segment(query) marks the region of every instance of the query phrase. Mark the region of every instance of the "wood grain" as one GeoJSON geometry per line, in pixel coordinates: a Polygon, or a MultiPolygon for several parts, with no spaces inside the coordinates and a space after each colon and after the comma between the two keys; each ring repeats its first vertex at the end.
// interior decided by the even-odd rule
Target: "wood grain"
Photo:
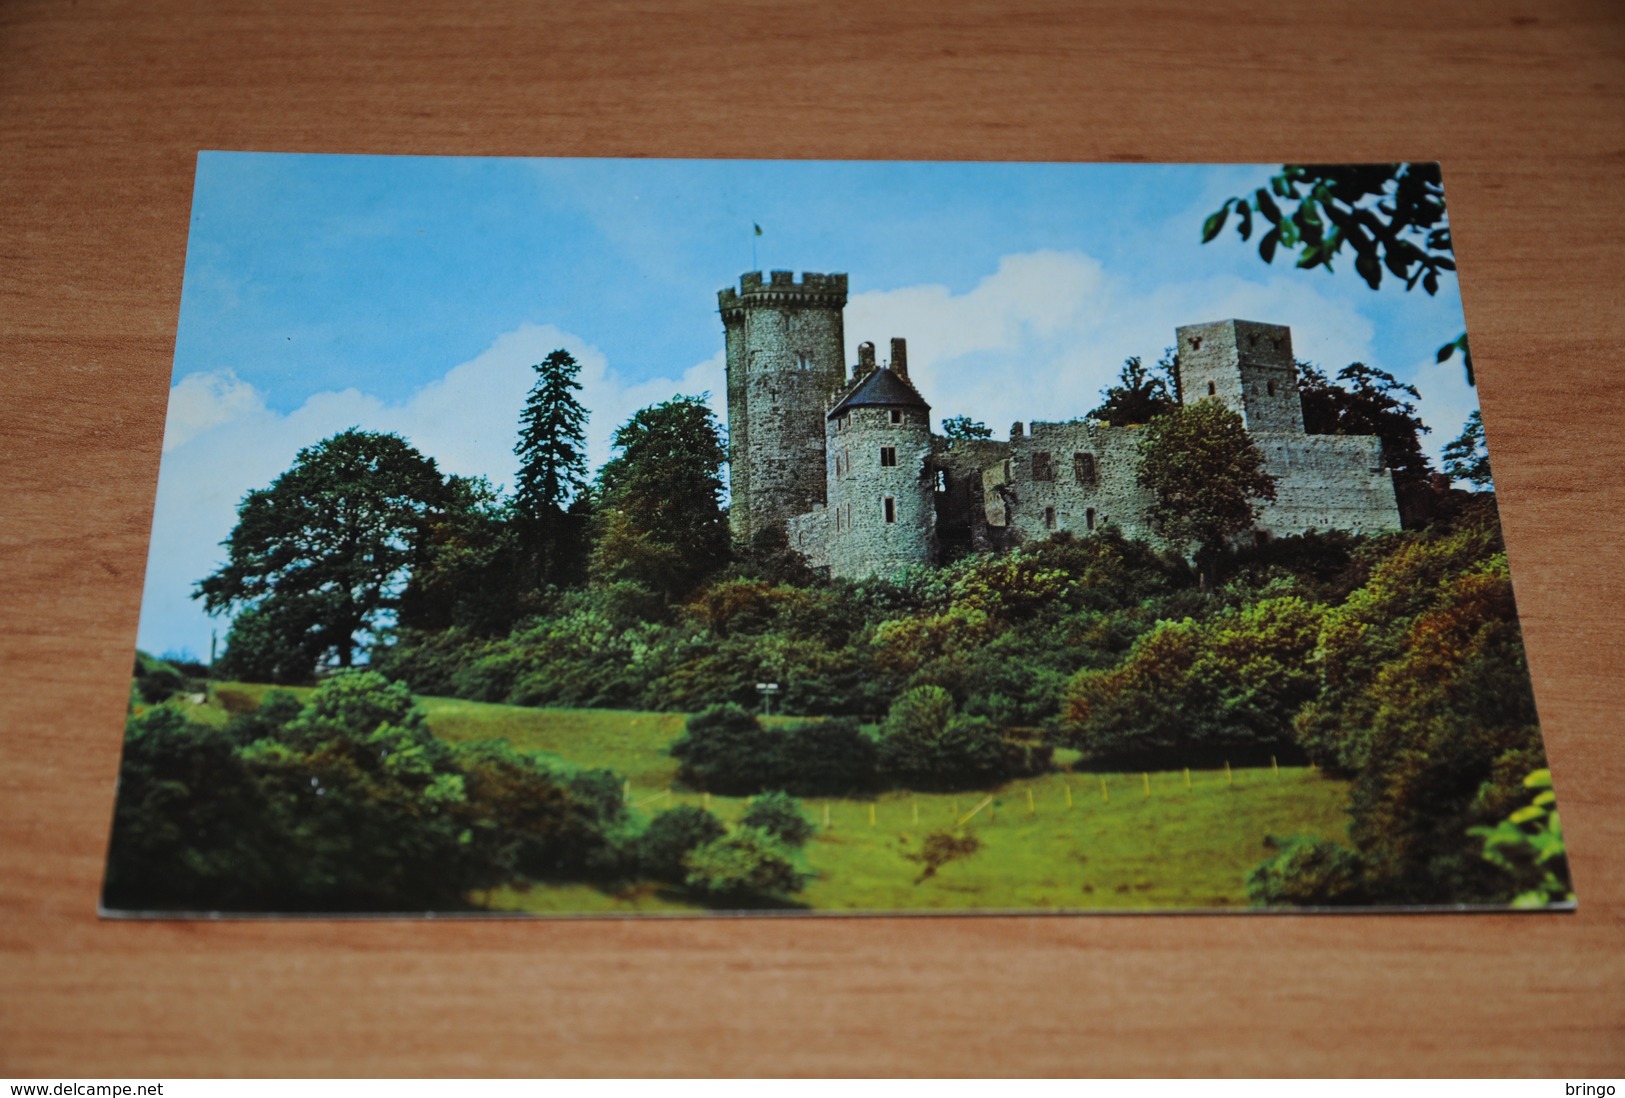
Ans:
{"type": "Polygon", "coordinates": [[[774,3],[412,4],[13,0],[0,8],[0,477],[0,876],[0,1073],[20,1076],[734,1074],[1618,1074],[1625,1065],[1625,675],[1622,586],[1621,173],[1625,171],[1625,9],[1604,1],[1080,4],[1045,0],[774,3]],[[458,154],[1200,161],[1441,159],[1445,166],[1482,395],[1536,686],[1571,843],[1582,908],[1574,917],[1144,917],[503,922],[103,923],[94,914],[117,759],[185,252],[193,159],[199,148],[458,154]]]}

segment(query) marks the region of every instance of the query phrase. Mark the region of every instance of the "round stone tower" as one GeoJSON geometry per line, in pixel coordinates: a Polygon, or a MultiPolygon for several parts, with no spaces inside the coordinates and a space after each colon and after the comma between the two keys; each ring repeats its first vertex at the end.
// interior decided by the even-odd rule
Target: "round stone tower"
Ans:
{"type": "Polygon", "coordinates": [[[908,378],[905,342],[894,338],[890,365],[875,366],[873,344],[863,343],[854,381],[825,417],[829,493],[826,522],[827,557],[832,577],[856,578],[874,575],[892,577],[906,568],[933,565],[935,558],[935,473],[931,459],[930,409],[908,378]]]}
{"type": "Polygon", "coordinates": [[[824,413],[833,394],[841,387],[845,376],[843,311],[847,298],[847,275],[804,273],[798,283],[790,271],[773,271],[765,284],[760,271],[743,274],[740,288],[719,291],[719,309],[725,326],[731,505],[730,524],[735,538],[747,539],[826,502],[824,413]]]}

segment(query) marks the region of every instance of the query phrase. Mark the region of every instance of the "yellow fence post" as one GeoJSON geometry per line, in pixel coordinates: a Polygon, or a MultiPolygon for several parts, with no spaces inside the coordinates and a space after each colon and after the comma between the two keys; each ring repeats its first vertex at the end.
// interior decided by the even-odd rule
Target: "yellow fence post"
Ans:
{"type": "Polygon", "coordinates": [[[1029,815],[1035,815],[1036,811],[1033,790],[1029,787],[1027,790],[1027,798],[1029,806],[1029,815]]]}
{"type": "Polygon", "coordinates": [[[876,826],[876,806],[872,801],[869,805],[869,823],[872,829],[876,826]]]}
{"type": "Polygon", "coordinates": [[[1109,804],[1109,792],[1105,778],[1102,775],[1099,779],[1103,801],[1109,804]]]}
{"type": "Polygon", "coordinates": [[[1228,760],[1225,761],[1225,766],[1227,781],[1227,785],[1233,786],[1233,774],[1228,760]]]}
{"type": "Polygon", "coordinates": [[[912,823],[917,826],[919,823],[919,812],[917,798],[911,798],[912,818],[912,823]]]}
{"type": "Polygon", "coordinates": [[[1271,759],[1273,775],[1278,781],[1280,776],[1278,764],[1275,756],[1272,754],[1271,759]]]}
{"type": "Polygon", "coordinates": [[[1189,767],[1184,767],[1184,780],[1188,792],[1192,789],[1192,785],[1189,767]]]}
{"type": "Polygon", "coordinates": [[[1073,799],[1069,784],[1063,777],[1062,783],[1065,794],[1066,804],[1069,809],[1073,807],[1073,799]]]}

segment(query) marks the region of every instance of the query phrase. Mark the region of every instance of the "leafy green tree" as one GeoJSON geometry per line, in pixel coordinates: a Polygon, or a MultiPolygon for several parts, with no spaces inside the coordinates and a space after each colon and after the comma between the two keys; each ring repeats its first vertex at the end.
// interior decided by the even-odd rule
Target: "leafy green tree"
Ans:
{"type": "MultiPolygon", "coordinates": [[[[1288,165],[1250,196],[1231,197],[1203,223],[1203,244],[1216,239],[1234,212],[1240,239],[1250,240],[1256,215],[1271,226],[1259,236],[1258,255],[1269,264],[1280,247],[1298,254],[1297,267],[1330,269],[1346,244],[1355,255],[1355,270],[1374,291],[1381,286],[1384,270],[1410,289],[1420,285],[1430,296],[1438,291],[1441,273],[1456,270],[1439,166],[1433,162],[1353,165],[1288,165]]],[[[1437,360],[1442,363],[1460,351],[1469,385],[1473,384],[1473,370],[1466,333],[1437,349],[1437,360]]]]}
{"type": "Polygon", "coordinates": [[[722,503],[722,466],[727,457],[715,419],[702,397],[681,396],[640,411],[614,433],[612,442],[619,453],[599,472],[597,538],[591,561],[592,576],[599,581],[634,580],[672,600],[685,596],[728,561],[729,535],[722,503]]]}
{"type": "Polygon", "coordinates": [[[1442,456],[1445,473],[1457,480],[1465,481],[1478,490],[1487,490],[1493,487],[1492,471],[1484,433],[1480,409],[1475,409],[1468,417],[1461,434],[1444,448],[1442,456]]]}
{"type": "Polygon", "coordinates": [[[727,828],[715,815],[701,808],[690,806],[679,806],[660,813],[653,819],[637,841],[636,849],[639,865],[643,873],[656,880],[682,885],[688,873],[683,861],[692,851],[726,834],[727,828]]]}
{"type": "MultiPolygon", "coordinates": [[[[487,636],[505,633],[522,617],[537,610],[533,572],[511,504],[504,502],[484,478],[453,477],[447,479],[447,505],[429,516],[407,586],[401,597],[396,621],[400,631],[438,632],[456,627],[487,636]]],[[[379,650],[374,648],[373,662],[379,659],[379,650]]]]}
{"type": "Polygon", "coordinates": [[[752,905],[763,901],[782,902],[804,889],[814,876],[799,865],[794,854],[782,840],[758,828],[741,826],[726,835],[711,841],[690,852],[683,861],[687,871],[684,884],[712,902],[752,905]]]}
{"type": "Polygon", "coordinates": [[[1549,770],[1542,767],[1523,778],[1523,786],[1532,792],[1532,800],[1493,826],[1476,826],[1468,830],[1470,834],[1483,840],[1483,857],[1512,876],[1519,890],[1512,902],[1513,907],[1534,908],[1574,901],[1575,897],[1569,875],[1561,822],[1549,770]]]}
{"type": "Polygon", "coordinates": [[[916,788],[972,788],[998,782],[1017,774],[1041,769],[1048,764],[1048,752],[1031,753],[1023,745],[1007,741],[998,727],[986,718],[957,713],[951,694],[941,686],[925,685],[908,690],[894,702],[881,728],[880,763],[886,774],[916,788]]]}
{"type": "Polygon", "coordinates": [[[398,436],[350,429],[299,452],[293,466],[265,489],[250,491],[239,507],[237,524],[226,542],[227,564],[197,584],[194,593],[211,615],[237,610],[238,619],[228,637],[227,665],[259,669],[275,681],[306,680],[327,659],[349,668],[366,635],[391,622],[414,562],[420,559],[424,532],[432,516],[451,504],[446,483],[433,463],[398,436]]]}
{"type": "Polygon", "coordinates": [[[1140,439],[1139,484],[1154,494],[1147,517],[1154,532],[1176,546],[1196,545],[1196,559],[1210,582],[1217,564],[1232,538],[1254,526],[1258,516],[1256,502],[1275,499],[1275,479],[1264,470],[1264,458],[1247,432],[1239,415],[1215,401],[1206,400],[1177,407],[1149,422],[1140,439]]]}
{"type": "Polygon", "coordinates": [[[1300,363],[1300,390],[1307,434],[1349,435],[1377,435],[1381,440],[1384,463],[1393,473],[1397,488],[1426,481],[1434,470],[1422,449],[1420,436],[1431,431],[1417,415],[1413,401],[1422,399],[1417,389],[1398,380],[1387,372],[1356,361],[1338,372],[1335,382],[1311,364],[1300,363]]]}
{"type": "Polygon", "coordinates": [[[1340,844],[1305,836],[1294,836],[1282,841],[1270,839],[1277,852],[1254,868],[1246,882],[1249,901],[1258,906],[1341,906],[1358,905],[1370,902],[1364,890],[1363,865],[1357,853],[1340,844]]]}
{"type": "Polygon", "coordinates": [[[580,365],[567,351],[558,348],[533,367],[538,376],[520,418],[520,434],[514,451],[520,462],[514,507],[521,538],[530,552],[535,581],[561,582],[575,572],[583,547],[585,510],[571,506],[582,500],[587,485],[585,435],[589,412],[575,396],[582,389],[578,379],[580,365]]]}
{"type": "Polygon", "coordinates": [[[1177,370],[1168,356],[1159,363],[1159,372],[1155,373],[1143,365],[1140,356],[1132,356],[1126,359],[1120,373],[1118,383],[1103,390],[1103,403],[1088,414],[1088,418],[1104,421],[1113,426],[1142,425],[1174,409],[1178,404],[1175,389],[1177,370]]]}
{"type": "Polygon", "coordinates": [[[815,830],[813,823],[804,816],[799,803],[787,793],[774,791],[752,799],[740,819],[742,826],[757,828],[795,848],[803,847],[815,830]]]}
{"type": "Polygon", "coordinates": [[[941,424],[941,431],[944,438],[959,440],[991,439],[994,432],[983,423],[964,415],[946,418],[941,424]]]}

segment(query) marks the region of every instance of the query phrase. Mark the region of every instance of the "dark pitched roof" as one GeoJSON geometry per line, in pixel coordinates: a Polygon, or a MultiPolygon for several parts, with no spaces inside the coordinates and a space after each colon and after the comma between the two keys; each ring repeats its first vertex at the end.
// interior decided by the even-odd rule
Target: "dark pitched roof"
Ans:
{"type": "Polygon", "coordinates": [[[930,406],[907,379],[886,367],[879,367],[852,385],[829,412],[826,418],[831,418],[839,413],[856,406],[899,406],[924,408],[929,410],[930,406]]]}

